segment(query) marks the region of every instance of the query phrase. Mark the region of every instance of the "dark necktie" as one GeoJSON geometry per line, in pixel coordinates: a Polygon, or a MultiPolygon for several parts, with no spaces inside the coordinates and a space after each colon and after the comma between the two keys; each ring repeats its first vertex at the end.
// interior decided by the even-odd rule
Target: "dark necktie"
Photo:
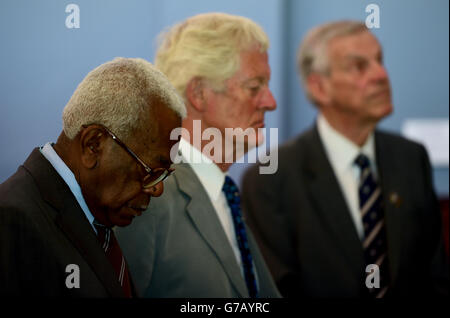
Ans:
{"type": "Polygon", "coordinates": [[[360,154],[355,160],[361,171],[359,187],[359,205],[364,228],[364,237],[363,244],[365,261],[366,265],[375,264],[379,266],[380,282],[380,288],[369,288],[370,293],[373,297],[380,298],[384,296],[388,288],[389,282],[389,273],[387,257],[387,247],[385,225],[385,220],[383,210],[383,202],[381,190],[375,179],[371,169],[369,160],[366,155],[360,154]]]}
{"type": "Polygon", "coordinates": [[[255,275],[253,269],[253,263],[246,232],[241,213],[239,191],[235,183],[230,177],[226,176],[224,185],[222,190],[225,194],[228,204],[231,210],[236,236],[241,256],[244,272],[244,276],[250,297],[254,298],[258,297],[255,275]]]}
{"type": "Polygon", "coordinates": [[[117,275],[117,278],[123,290],[126,297],[132,297],[130,281],[128,269],[126,262],[119,245],[115,237],[114,232],[111,228],[107,227],[100,223],[95,219],[93,223],[97,230],[98,235],[97,236],[108,259],[112,265],[117,275]]]}

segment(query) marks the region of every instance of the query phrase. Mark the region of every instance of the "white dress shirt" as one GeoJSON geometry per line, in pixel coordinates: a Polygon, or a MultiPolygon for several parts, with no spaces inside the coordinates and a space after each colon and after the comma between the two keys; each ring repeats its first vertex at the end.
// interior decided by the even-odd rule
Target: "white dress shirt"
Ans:
{"type": "Polygon", "coordinates": [[[75,176],[69,168],[64,162],[58,155],[50,143],[46,143],[43,147],[40,148],[40,151],[45,158],[46,158],[69,187],[76,199],[81,208],[96,234],[97,234],[97,231],[94,225],[93,226],[94,217],[90,211],[85,201],[80,187],[76,180],[75,176]]]}
{"type": "Polygon", "coordinates": [[[238,264],[241,270],[241,273],[244,277],[240,251],[236,237],[231,211],[222,188],[225,181],[226,174],[209,158],[183,138],[181,138],[179,144],[179,152],[181,152],[183,158],[183,162],[189,163],[192,168],[199,179],[207,194],[210,199],[213,206],[223,228],[234,253],[238,264]]]}
{"type": "Polygon", "coordinates": [[[373,133],[370,134],[364,145],[360,147],[331,127],[323,115],[319,114],[317,121],[317,126],[320,138],[324,146],[326,154],[341,188],[359,237],[362,241],[364,237],[364,230],[359,205],[359,197],[358,193],[360,173],[360,168],[353,162],[360,153],[365,155],[369,158],[372,171],[376,178],[377,170],[375,159],[375,142],[373,133]]]}

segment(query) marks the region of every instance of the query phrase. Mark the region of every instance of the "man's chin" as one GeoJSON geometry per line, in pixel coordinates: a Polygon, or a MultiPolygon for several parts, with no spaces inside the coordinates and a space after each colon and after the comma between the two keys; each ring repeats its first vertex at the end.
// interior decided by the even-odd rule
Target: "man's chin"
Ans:
{"type": "Polygon", "coordinates": [[[254,138],[250,138],[245,144],[245,147],[246,153],[254,149],[263,145],[265,141],[265,137],[264,134],[257,133],[257,134],[252,137],[254,138]]]}
{"type": "Polygon", "coordinates": [[[114,221],[114,225],[117,226],[121,227],[125,227],[131,224],[135,217],[136,216],[131,216],[125,215],[120,217],[115,220],[112,221],[114,221]]]}
{"type": "Polygon", "coordinates": [[[379,116],[378,114],[379,120],[380,120],[390,115],[393,111],[393,107],[392,103],[385,103],[387,104],[380,105],[379,110],[379,116]]]}
{"type": "Polygon", "coordinates": [[[255,134],[252,134],[245,143],[246,151],[247,152],[251,150],[264,144],[265,138],[264,134],[262,132],[256,131],[255,134]]]}
{"type": "Polygon", "coordinates": [[[259,131],[256,136],[256,143],[255,147],[258,147],[264,144],[265,140],[265,137],[263,133],[259,133],[259,131]]]}

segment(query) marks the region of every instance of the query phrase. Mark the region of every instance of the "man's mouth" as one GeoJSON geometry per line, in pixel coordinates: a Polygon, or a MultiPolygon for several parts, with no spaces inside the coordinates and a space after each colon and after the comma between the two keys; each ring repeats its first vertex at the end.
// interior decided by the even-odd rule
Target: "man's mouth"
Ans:
{"type": "Polygon", "coordinates": [[[264,120],[259,120],[261,121],[257,121],[252,124],[252,127],[257,128],[264,128],[265,126],[264,120]]]}
{"type": "Polygon", "coordinates": [[[129,207],[133,212],[133,216],[138,216],[142,215],[142,214],[147,208],[147,206],[143,207],[145,206],[129,206],[129,207]]]}
{"type": "Polygon", "coordinates": [[[374,93],[370,95],[371,98],[375,98],[386,97],[390,96],[390,90],[388,89],[383,89],[385,90],[381,90],[374,93]]]}

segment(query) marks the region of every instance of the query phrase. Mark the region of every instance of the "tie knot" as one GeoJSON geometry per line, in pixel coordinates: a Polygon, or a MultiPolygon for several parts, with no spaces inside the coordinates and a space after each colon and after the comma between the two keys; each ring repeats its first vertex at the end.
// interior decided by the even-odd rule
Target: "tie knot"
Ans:
{"type": "Polygon", "coordinates": [[[239,193],[238,187],[237,186],[233,180],[233,179],[228,176],[225,176],[225,181],[222,190],[226,193],[231,193],[235,192],[239,193]]]}
{"type": "Polygon", "coordinates": [[[354,163],[359,166],[362,171],[370,166],[369,158],[365,155],[361,153],[361,154],[358,155],[355,160],[354,163]]]}
{"type": "Polygon", "coordinates": [[[93,224],[97,230],[99,234],[102,233],[107,233],[113,229],[111,228],[106,226],[98,221],[99,220],[94,219],[93,224]]]}
{"type": "Polygon", "coordinates": [[[101,228],[107,228],[104,224],[100,223],[97,219],[94,219],[93,224],[96,228],[100,227],[101,228]]]}

